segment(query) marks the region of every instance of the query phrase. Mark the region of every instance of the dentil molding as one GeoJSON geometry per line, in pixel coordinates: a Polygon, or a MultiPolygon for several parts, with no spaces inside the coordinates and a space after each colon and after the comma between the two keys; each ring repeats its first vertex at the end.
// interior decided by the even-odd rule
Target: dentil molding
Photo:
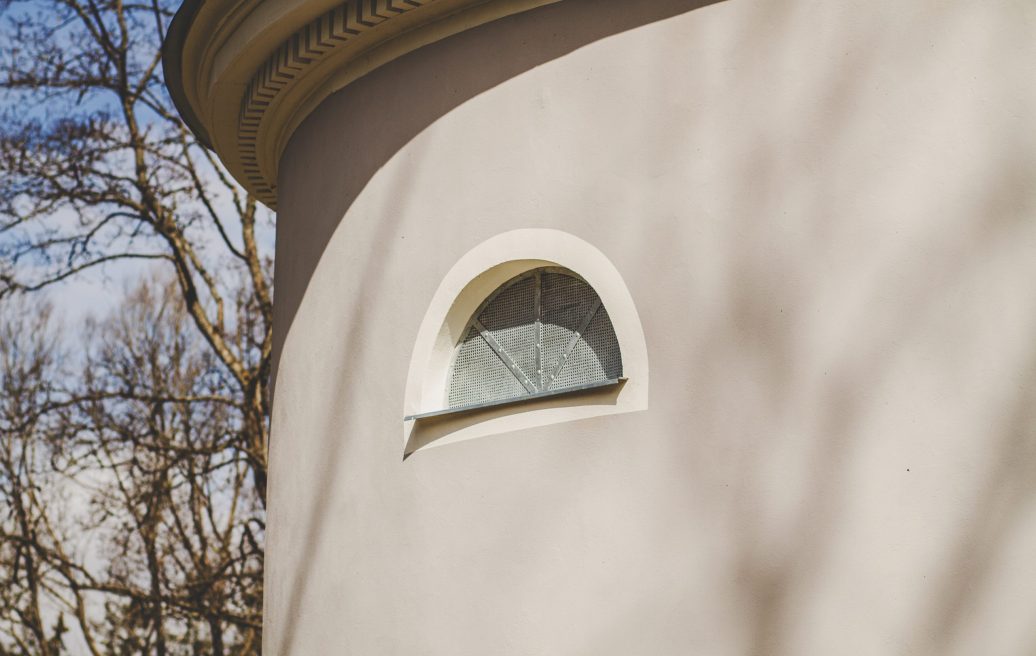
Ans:
{"type": "Polygon", "coordinates": [[[167,86],[182,117],[203,142],[214,150],[237,180],[266,205],[276,208],[278,160],[293,131],[322,100],[375,68],[430,43],[493,20],[560,0],[310,0],[186,0],[175,16],[163,48],[163,62],[167,86]]]}

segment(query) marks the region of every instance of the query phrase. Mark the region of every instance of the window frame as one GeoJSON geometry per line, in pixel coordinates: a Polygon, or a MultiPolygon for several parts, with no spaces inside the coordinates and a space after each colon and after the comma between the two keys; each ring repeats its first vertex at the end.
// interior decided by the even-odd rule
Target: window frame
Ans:
{"type": "MultiPolygon", "coordinates": [[[[616,345],[620,353],[619,375],[612,378],[583,383],[553,390],[543,389],[512,397],[459,405],[449,407],[450,386],[457,361],[468,335],[473,328],[482,333],[488,332],[485,327],[479,328],[481,315],[501,294],[528,278],[534,277],[538,278],[535,295],[537,332],[536,341],[539,346],[542,340],[542,333],[539,328],[541,317],[542,274],[559,274],[578,280],[589,287],[597,298],[593,309],[588,314],[578,330],[573,331],[572,347],[567,349],[568,354],[580,339],[585,341],[585,331],[599,312],[607,310],[599,293],[586,279],[570,269],[559,266],[541,266],[523,272],[508,279],[499,285],[478,305],[467,322],[458,342],[454,345],[448,368],[443,392],[442,409],[404,416],[404,421],[427,419],[475,413],[483,409],[522,404],[559,396],[572,396],[605,388],[621,386],[629,379],[623,375],[621,360],[622,354],[621,345],[616,345]]],[[[514,374],[514,363],[507,362],[490,340],[486,340],[490,347],[514,374]]],[[[559,373],[564,365],[560,361],[551,379],[559,373]]],[[[618,343],[618,336],[613,325],[610,330],[618,343]]],[[[541,369],[539,361],[540,352],[537,348],[537,371],[541,369]]],[[[515,377],[522,383],[516,372],[515,377]]]]}

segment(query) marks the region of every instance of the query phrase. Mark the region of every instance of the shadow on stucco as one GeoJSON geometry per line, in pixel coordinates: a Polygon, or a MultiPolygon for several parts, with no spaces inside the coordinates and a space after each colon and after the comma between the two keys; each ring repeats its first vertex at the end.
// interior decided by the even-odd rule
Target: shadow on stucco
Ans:
{"type": "MultiPolygon", "coordinates": [[[[823,652],[803,651],[824,598],[819,594],[852,521],[854,487],[871,422],[895,399],[882,395],[913,348],[948,339],[937,319],[955,300],[956,294],[992,262],[1006,260],[1014,240],[1032,241],[1036,157],[1007,130],[989,137],[980,174],[944,189],[947,204],[984,218],[967,226],[934,220],[929,232],[906,236],[897,252],[875,252],[861,267],[875,266],[862,294],[873,313],[859,320],[881,326],[861,340],[848,328],[843,348],[811,366],[810,318],[826,312],[823,278],[816,276],[815,258],[836,250],[838,205],[823,180],[851,155],[853,126],[875,108],[860,104],[879,67],[899,56],[904,72],[924,66],[895,49],[899,37],[876,25],[864,30],[870,46],[828,67],[826,75],[813,81],[814,103],[800,119],[816,137],[817,148],[795,161],[780,140],[799,137],[792,131],[746,125],[745,142],[729,143],[732,178],[752,185],[752,193],[737,192],[736,210],[724,215],[729,252],[722,286],[727,306],[701,320],[709,324],[687,369],[687,385],[667,400],[656,390],[653,407],[690,401],[692,413],[715,414],[716,433],[691,436],[673,454],[674,466],[686,467],[689,495],[714,496],[717,485],[731,488],[725,509],[736,521],[731,580],[740,591],[745,643],[736,653],[768,656],[823,652]],[[787,235],[759,226],[775,195],[805,197],[797,212],[816,218],[812,233],[801,243],[779,241],[787,235]],[[720,393],[706,388],[745,370],[747,389],[736,390],[746,414],[731,417],[728,403],[708,403],[720,393]],[[796,441],[805,444],[807,466],[790,472],[775,465],[796,441]],[[796,487],[798,502],[789,510],[775,511],[775,486],[796,487]],[[742,453],[735,472],[716,471],[715,452],[734,449],[742,453]],[[902,306],[888,305],[889,289],[900,291],[909,283],[902,306]],[[801,171],[801,188],[787,187],[788,169],[801,171]]],[[[953,381],[961,398],[981,399],[991,421],[973,437],[989,457],[961,468],[978,472],[976,485],[959,495],[961,520],[910,586],[918,593],[896,624],[902,633],[883,636],[885,654],[967,654],[983,648],[967,642],[968,632],[1000,611],[990,590],[997,582],[997,564],[1011,553],[1013,534],[1031,522],[1036,505],[1036,338],[1025,344],[1001,344],[1019,354],[1009,373],[1010,393],[998,395],[970,381],[953,381]]],[[[744,57],[727,65],[745,77],[761,69],[771,46],[794,33],[795,3],[770,3],[744,28],[744,57]]],[[[946,476],[946,453],[918,457],[904,447],[901,460],[883,462],[868,474],[909,490],[911,478],[946,476]]],[[[918,12],[896,28],[902,32],[916,31],[920,42],[960,31],[952,12],[918,12]]],[[[669,609],[653,604],[619,602],[613,610],[616,628],[633,621],[654,622],[669,609]]],[[[893,181],[899,166],[909,169],[912,144],[902,144],[901,160],[887,159],[879,179],[857,181],[862,194],[893,181]]],[[[685,242],[675,235],[668,242],[674,250],[652,253],[660,275],[683,255],[679,249],[685,242]]],[[[589,636],[584,654],[606,653],[619,635],[589,636]]],[[[841,623],[866,622],[873,608],[847,609],[841,623]]],[[[662,546],[671,541],[672,525],[660,521],[654,540],[662,546]]],[[[873,560],[880,561],[899,539],[889,534],[886,545],[875,545],[873,560]]],[[[1017,320],[1036,329],[1032,305],[1017,320]]],[[[1016,653],[1036,653],[1036,631],[1027,645],[1016,653]]],[[[1036,608],[1010,610],[1028,615],[1036,625],[1036,608]]],[[[845,643],[843,654],[869,653],[845,643]]],[[[954,142],[953,126],[946,125],[943,140],[954,142]]],[[[907,447],[911,437],[907,423],[900,434],[907,447]]],[[[989,125],[1002,110],[989,108],[989,125]]],[[[938,408],[916,408],[918,415],[938,408]]]]}
{"type": "MultiPolygon", "coordinates": [[[[292,252],[282,251],[286,239],[278,239],[277,269],[292,268],[291,287],[279,280],[274,352],[279,355],[312,273],[341,218],[375,173],[412,139],[439,118],[483,92],[522,73],[610,35],[710,5],[720,0],[656,0],[636,4],[635,10],[623,0],[568,0],[499,20],[415,51],[382,67],[326,100],[336,114],[348,117],[348,124],[362,129],[348,129],[349,166],[328,179],[321,189],[320,213],[303,216],[306,239],[291,239],[292,252]],[[498,43],[499,49],[492,53],[485,52],[485,43],[498,43]]],[[[305,121],[292,138],[282,160],[281,170],[293,169],[293,159],[304,160],[327,136],[307,130],[305,121]]],[[[295,206],[291,184],[279,184],[282,208],[295,206]]],[[[282,212],[278,218],[278,234],[294,230],[291,217],[282,212]]]]}
{"type": "MultiPolygon", "coordinates": [[[[724,0],[654,0],[632,6],[628,0],[567,0],[505,18],[428,46],[387,64],[324,101],[352,125],[364,127],[348,130],[349,166],[331,176],[315,172],[321,179],[319,211],[297,218],[282,210],[278,217],[273,382],[276,387],[279,357],[315,269],[342,217],[376,172],[420,132],[464,102],[524,72],[604,38],[724,0]],[[305,231],[306,239],[283,237],[297,228],[305,231]],[[485,43],[507,45],[492,53],[486,52],[485,43]],[[304,222],[302,226],[293,225],[294,219],[304,222]]],[[[277,644],[265,646],[274,654],[294,654],[293,646],[306,582],[314,573],[309,566],[316,560],[306,553],[296,560],[303,566],[289,576],[292,585],[286,607],[279,614],[286,620],[277,644]]],[[[305,121],[293,136],[282,158],[281,171],[304,169],[305,154],[318,147],[325,135],[307,130],[305,121]]],[[[329,489],[349,446],[339,442],[324,445],[320,478],[312,483],[316,489],[329,489]]],[[[318,546],[328,512],[326,495],[318,495],[308,512],[306,550],[318,546]]],[[[366,323],[363,309],[356,307],[343,331],[348,352],[359,352],[366,323]]],[[[355,285],[376,287],[384,282],[376,258],[355,285]]],[[[364,431],[364,427],[344,416],[340,425],[324,427],[321,436],[364,431]]],[[[377,229],[387,243],[395,228],[393,221],[399,212],[384,212],[377,229]]],[[[290,208],[298,204],[292,196],[296,190],[281,178],[279,207],[290,208]]],[[[355,391],[346,375],[330,398],[344,397],[355,391]]],[[[407,203],[405,185],[400,186],[397,203],[407,203]]],[[[412,175],[420,175],[420,165],[415,160],[408,167],[412,175]]],[[[300,193],[313,193],[312,186],[300,193]]]]}
{"type": "MultiPolygon", "coordinates": [[[[695,339],[693,363],[668,363],[656,357],[660,367],[683,365],[686,386],[656,392],[655,409],[690,403],[690,411],[711,419],[714,429],[673,443],[672,466],[686,469],[688,499],[706,498],[732,519],[729,585],[739,594],[745,654],[794,655],[810,630],[803,619],[818,615],[816,591],[829,576],[854,506],[850,482],[858,475],[871,423],[890,402],[891,380],[911,346],[944,339],[939,322],[956,290],[988,262],[1001,257],[1005,244],[1028,233],[1020,216],[1033,213],[1032,196],[1017,196],[1034,178],[1033,156],[1008,135],[991,146],[982,180],[961,180],[951,199],[987,219],[956,231],[934,221],[928,233],[904,236],[902,250],[872,253],[872,273],[855,292],[874,313],[857,318],[879,325],[863,339],[817,355],[808,329],[811,315],[829,311],[831,298],[808,258],[832,252],[837,241],[853,238],[827,218],[840,207],[822,181],[825,170],[844,162],[853,146],[846,136],[867,109],[858,103],[883,57],[895,57],[895,41],[878,25],[860,30],[872,42],[813,80],[815,117],[802,117],[819,146],[790,162],[780,140],[763,127],[746,126],[744,138],[725,153],[732,180],[751,180],[756,193],[740,195],[727,216],[722,291],[727,304],[697,318],[706,327],[695,339]],[[759,229],[759,213],[775,195],[788,195],[787,168],[801,168],[802,212],[817,220],[802,241],[781,242],[779,231],[759,229]],[[776,509],[771,497],[775,487],[794,480],[797,500],[790,509],[776,509]],[[786,450],[802,449],[806,464],[790,475],[774,465],[786,450]],[[885,290],[909,285],[897,306],[889,303],[885,290]],[[734,463],[717,465],[718,453],[740,452],[734,463]],[[745,412],[730,416],[731,398],[738,398],[745,412]]],[[[481,38],[512,40],[515,23],[530,46],[470,67],[472,35],[463,34],[434,46],[440,56],[431,61],[415,53],[358,82],[328,101],[366,130],[354,132],[352,167],[327,187],[321,214],[304,218],[309,237],[278,253],[278,269],[315,266],[341,217],[375,172],[422,129],[466,100],[519,73],[607,35],[698,8],[708,3],[668,2],[638,3],[639,14],[631,15],[629,1],[568,1],[480,28],[481,38]]],[[[1016,527],[1031,516],[1036,484],[1031,468],[1036,456],[1036,339],[1020,352],[1011,374],[1016,393],[1000,397],[958,381],[960,397],[976,397],[988,408],[989,423],[979,438],[987,454],[974,488],[960,492],[961,520],[928,564],[901,634],[889,636],[886,653],[966,653],[962,637],[989,598],[981,596],[1016,527]]],[[[740,75],[761,74],[768,50],[794,30],[793,3],[769,3],[744,30],[744,60],[728,63],[740,75]]],[[[662,595],[658,600],[612,598],[600,606],[617,632],[633,623],[651,627],[680,620],[662,595]]],[[[901,460],[877,463],[867,474],[910,492],[913,479],[942,476],[943,454],[917,454],[904,447],[901,460]]],[[[293,654],[294,630],[314,558],[299,556],[279,644],[266,646],[280,655],[293,654]]],[[[294,288],[278,287],[277,353],[288,332],[313,269],[291,274],[294,288]]],[[[630,247],[651,255],[646,276],[674,275],[683,241],[674,235],[670,253],[631,229],[630,247]]],[[[329,487],[350,446],[339,442],[325,444],[318,489],[329,487]]],[[[327,515],[326,498],[316,495],[303,544],[316,549],[327,515]]],[[[683,545],[662,516],[649,536],[662,555],[683,545]]],[[[362,349],[365,313],[358,307],[343,331],[349,351],[362,349]]],[[[623,635],[586,635],[585,654],[610,653],[623,635]]],[[[955,26],[940,24],[941,15],[925,15],[898,27],[936,34],[955,26]]],[[[374,258],[372,268],[355,285],[385,285],[374,258]]],[[[322,437],[362,430],[360,422],[347,419],[322,437]]],[[[863,191],[894,182],[895,166],[884,179],[859,181],[863,191]]],[[[303,153],[321,135],[306,133],[304,125],[297,136],[303,153]]],[[[388,240],[396,212],[386,212],[379,230],[388,240]]],[[[344,374],[336,396],[356,391],[344,374]]],[[[292,206],[290,185],[282,185],[283,207],[292,206]]],[[[421,163],[413,161],[407,172],[419,176],[421,163]]],[[[1028,307],[1021,319],[1036,327],[1028,307]]],[[[399,203],[406,203],[406,185],[400,185],[399,203]]],[[[671,431],[684,431],[676,413],[671,431]]],[[[293,230],[289,216],[277,230],[293,230]]],[[[669,83],[659,71],[659,89],[669,83]]]]}

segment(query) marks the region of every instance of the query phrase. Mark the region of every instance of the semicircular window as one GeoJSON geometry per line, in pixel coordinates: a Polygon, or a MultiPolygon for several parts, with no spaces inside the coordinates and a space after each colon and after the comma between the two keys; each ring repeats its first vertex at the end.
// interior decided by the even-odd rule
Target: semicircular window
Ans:
{"type": "Polygon", "coordinates": [[[489,296],[472,319],[456,352],[448,383],[448,405],[450,409],[501,403],[616,384],[622,379],[622,361],[618,342],[609,316],[598,295],[588,283],[568,270],[554,268],[542,268],[528,272],[505,283],[489,296]]]}

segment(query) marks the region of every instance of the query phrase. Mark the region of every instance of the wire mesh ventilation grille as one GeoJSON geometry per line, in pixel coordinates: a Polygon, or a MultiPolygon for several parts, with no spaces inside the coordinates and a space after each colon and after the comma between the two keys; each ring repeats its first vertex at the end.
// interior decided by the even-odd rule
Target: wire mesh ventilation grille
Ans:
{"type": "Polygon", "coordinates": [[[553,269],[545,268],[532,271],[509,281],[496,290],[476,313],[456,354],[448,385],[448,404],[450,408],[502,401],[584,387],[618,379],[622,376],[622,362],[618,343],[611,321],[598,295],[589,284],[573,275],[553,269]]]}

